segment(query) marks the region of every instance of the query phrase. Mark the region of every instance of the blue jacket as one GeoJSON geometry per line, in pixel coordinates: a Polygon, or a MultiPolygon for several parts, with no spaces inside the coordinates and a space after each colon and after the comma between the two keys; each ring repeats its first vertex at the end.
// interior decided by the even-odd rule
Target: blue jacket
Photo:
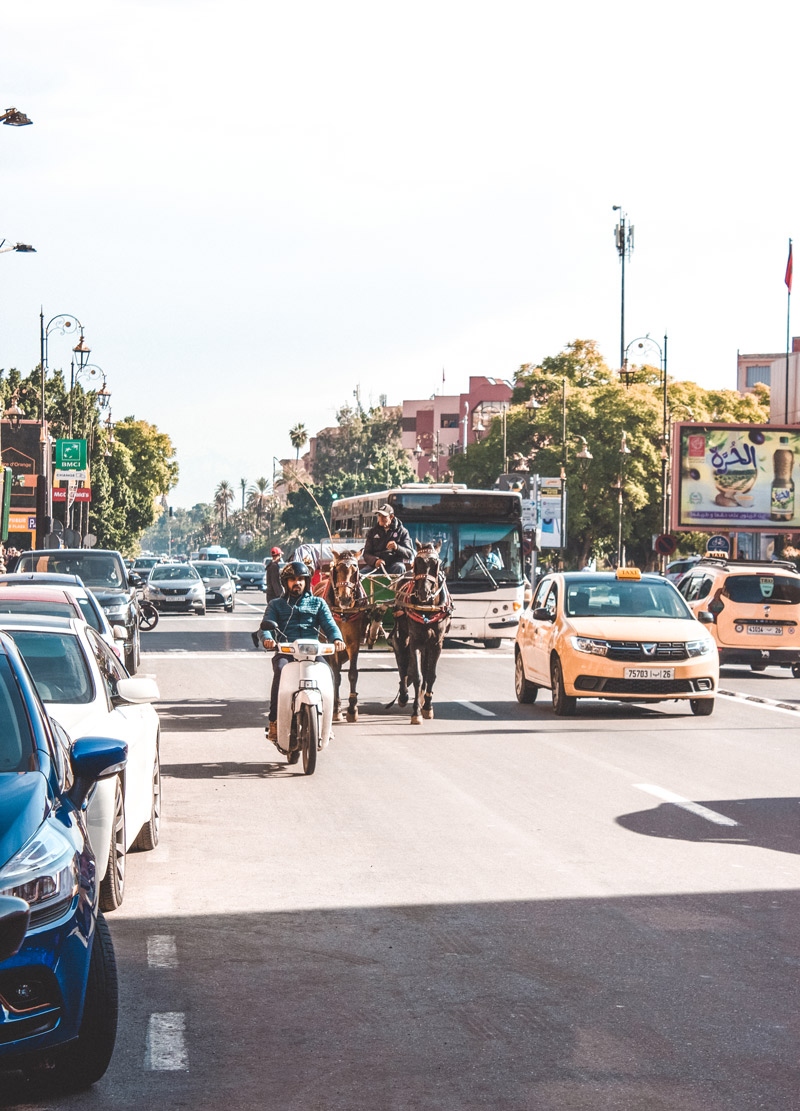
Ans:
{"type": "Polygon", "coordinates": [[[342,633],[334,620],[328,605],[324,600],[309,593],[305,593],[296,601],[289,602],[285,597],[275,598],[268,604],[262,622],[261,633],[262,641],[268,639],[284,640],[271,630],[264,630],[263,620],[273,620],[289,642],[299,639],[317,639],[319,631],[323,633],[329,642],[343,639],[342,633]]]}

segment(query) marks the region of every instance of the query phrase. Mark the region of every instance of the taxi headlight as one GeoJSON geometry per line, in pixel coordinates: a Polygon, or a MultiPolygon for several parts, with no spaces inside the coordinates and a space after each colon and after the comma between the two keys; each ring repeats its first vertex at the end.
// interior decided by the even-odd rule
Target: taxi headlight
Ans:
{"type": "Polygon", "coordinates": [[[578,651],[596,655],[607,656],[609,649],[609,645],[607,641],[577,636],[570,637],[573,647],[578,651]]]}
{"type": "Polygon", "coordinates": [[[714,640],[710,638],[702,638],[702,639],[689,642],[686,645],[687,652],[689,657],[703,656],[712,652],[716,645],[714,640]]]}

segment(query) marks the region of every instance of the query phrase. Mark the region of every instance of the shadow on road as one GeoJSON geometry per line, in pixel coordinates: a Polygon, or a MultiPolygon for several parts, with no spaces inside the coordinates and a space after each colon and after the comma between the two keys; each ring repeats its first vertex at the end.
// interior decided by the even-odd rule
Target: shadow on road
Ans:
{"type": "Polygon", "coordinates": [[[717,825],[674,804],[666,803],[654,808],[621,816],[615,820],[623,828],[646,836],[707,843],[726,843],[765,848],[781,852],[800,854],[800,798],[796,797],[778,798],[754,798],[703,801],[699,804],[736,822],[736,826],[717,825]]]}
{"type": "Polygon", "coordinates": [[[245,779],[273,779],[304,774],[300,765],[289,766],[283,757],[279,761],[260,763],[237,762],[233,761],[166,765],[161,766],[162,777],[184,780],[245,779]]]}

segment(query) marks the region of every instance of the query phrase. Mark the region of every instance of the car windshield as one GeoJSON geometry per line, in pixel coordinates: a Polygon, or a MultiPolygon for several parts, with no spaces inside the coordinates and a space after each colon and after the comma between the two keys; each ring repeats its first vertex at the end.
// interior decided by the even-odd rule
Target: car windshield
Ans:
{"type": "Polygon", "coordinates": [[[185,579],[199,579],[199,575],[192,567],[171,565],[155,566],[150,575],[150,582],[161,581],[165,581],[185,579]]]}
{"type": "Polygon", "coordinates": [[[628,581],[608,580],[592,581],[588,580],[577,582],[566,582],[565,612],[568,617],[641,617],[677,619],[691,619],[693,615],[680,595],[670,583],[655,581],[628,581]]]}
{"type": "Polygon", "coordinates": [[[143,568],[151,568],[157,565],[158,561],[157,557],[145,557],[136,559],[133,564],[134,569],[143,568]]]}
{"type": "Polygon", "coordinates": [[[34,600],[7,596],[9,592],[5,591],[0,596],[0,614],[9,614],[16,613],[67,618],[74,618],[78,615],[75,607],[67,601],[47,600],[34,600]]]}
{"type": "Polygon", "coordinates": [[[790,576],[766,573],[762,574],[730,575],[724,585],[723,595],[738,603],[751,604],[763,604],[796,605],[800,604],[800,578],[795,578],[790,576]]]}
{"type": "Polygon", "coordinates": [[[87,623],[98,632],[104,632],[104,626],[95,607],[87,596],[78,596],[76,600],[87,623]]]}
{"type": "Polygon", "coordinates": [[[33,741],[29,722],[18,686],[14,677],[7,657],[3,654],[0,658],[0,773],[18,773],[32,770],[33,748],[33,741]]]}
{"type": "Polygon", "coordinates": [[[93,685],[87,664],[80,647],[77,636],[53,631],[15,631],[12,636],[30,671],[40,696],[44,702],[82,704],[91,702],[93,697],[93,685]]]}
{"type": "Polygon", "coordinates": [[[17,567],[17,571],[36,571],[77,575],[85,585],[97,588],[121,588],[125,586],[124,570],[120,559],[109,553],[93,552],[68,553],[55,551],[44,553],[27,553],[22,556],[17,567]]]}
{"type": "Polygon", "coordinates": [[[261,573],[265,571],[265,569],[263,565],[256,563],[240,563],[238,567],[238,572],[255,573],[261,573]]]}
{"type": "Polygon", "coordinates": [[[226,579],[230,577],[226,565],[201,561],[196,564],[192,564],[199,575],[204,581],[221,578],[226,579]]]}

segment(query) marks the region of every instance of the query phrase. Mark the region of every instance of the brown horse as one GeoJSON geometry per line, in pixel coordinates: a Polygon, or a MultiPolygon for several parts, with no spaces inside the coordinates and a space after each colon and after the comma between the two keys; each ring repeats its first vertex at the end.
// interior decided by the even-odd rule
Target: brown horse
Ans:
{"type": "Polygon", "coordinates": [[[314,593],[322,596],[329,606],[342,633],[345,649],[328,658],[334,672],[334,705],[333,720],[337,722],[342,720],[340,708],[340,688],[341,674],[345,661],[349,661],[350,692],[346,720],[352,723],[358,721],[357,686],[359,648],[364,636],[367,619],[367,598],[360,580],[357,554],[349,551],[333,554],[333,560],[327,581],[323,580],[314,588],[314,593]]]}
{"type": "Polygon", "coordinates": [[[392,640],[400,678],[399,705],[406,705],[408,701],[408,684],[414,685],[411,724],[421,724],[420,709],[420,693],[422,693],[422,718],[433,718],[432,692],[444,639],[450,627],[452,604],[441,567],[439,556],[441,540],[435,544],[416,541],[417,550],[410,579],[400,580],[397,585],[395,619],[392,640]]]}

